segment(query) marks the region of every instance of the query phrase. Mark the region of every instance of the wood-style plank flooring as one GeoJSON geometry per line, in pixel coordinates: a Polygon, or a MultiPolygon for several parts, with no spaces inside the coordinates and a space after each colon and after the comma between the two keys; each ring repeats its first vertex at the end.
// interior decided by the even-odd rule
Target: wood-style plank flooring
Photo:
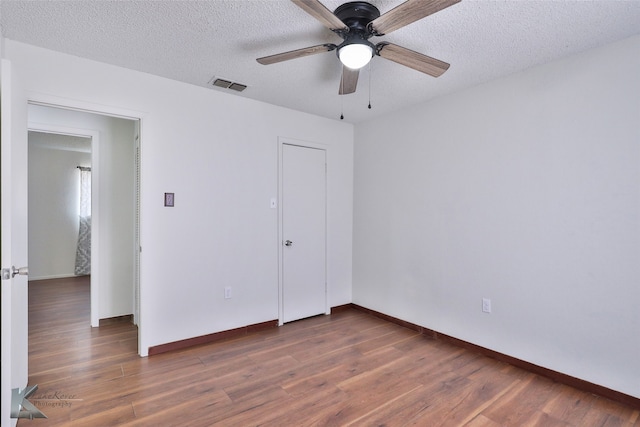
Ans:
{"type": "Polygon", "coordinates": [[[90,328],[88,279],[74,279],[30,282],[29,287],[29,385],[38,384],[39,388],[30,400],[47,415],[48,419],[19,420],[20,426],[399,426],[640,426],[640,411],[569,387],[455,346],[420,335],[413,331],[355,310],[348,310],[329,316],[319,316],[233,339],[144,358],[137,357],[137,329],[127,321],[107,322],[99,328],[90,328]]]}

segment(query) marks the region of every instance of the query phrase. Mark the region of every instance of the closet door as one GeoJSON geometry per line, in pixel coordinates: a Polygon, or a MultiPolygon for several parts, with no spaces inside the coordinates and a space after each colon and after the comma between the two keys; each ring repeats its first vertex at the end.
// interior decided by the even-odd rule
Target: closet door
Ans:
{"type": "Polygon", "coordinates": [[[326,150],[285,144],[282,150],[282,227],[283,247],[282,266],[283,282],[282,303],[283,323],[325,313],[327,309],[326,274],[326,150]]]}

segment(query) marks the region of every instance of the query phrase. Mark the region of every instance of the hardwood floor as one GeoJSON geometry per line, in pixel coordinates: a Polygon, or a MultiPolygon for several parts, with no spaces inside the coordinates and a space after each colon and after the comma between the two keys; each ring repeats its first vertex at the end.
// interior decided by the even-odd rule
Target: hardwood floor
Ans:
{"type": "Polygon", "coordinates": [[[330,316],[319,316],[237,338],[143,358],[137,356],[137,329],[127,321],[109,321],[97,328],[90,328],[88,279],[78,279],[29,282],[29,384],[40,386],[30,399],[49,419],[19,420],[18,426],[258,426],[640,426],[640,410],[571,388],[509,365],[423,335],[356,310],[346,310],[330,316]]]}

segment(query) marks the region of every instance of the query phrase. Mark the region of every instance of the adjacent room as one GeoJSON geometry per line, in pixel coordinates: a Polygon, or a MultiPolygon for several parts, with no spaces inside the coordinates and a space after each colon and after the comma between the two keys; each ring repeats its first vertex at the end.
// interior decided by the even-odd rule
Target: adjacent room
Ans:
{"type": "Polygon", "coordinates": [[[30,266],[29,277],[19,274],[3,283],[2,424],[15,425],[10,393],[38,383],[26,400],[57,392],[66,396],[61,407],[38,406],[53,425],[136,425],[184,422],[188,425],[634,425],[640,423],[640,35],[640,1],[530,2],[379,0],[343,4],[339,0],[160,2],[34,2],[0,1],[2,76],[2,268],[30,266]],[[80,223],[66,223],[70,234],[44,217],[63,198],[79,199],[80,167],[98,168],[97,238],[98,275],[74,272],[80,223]],[[34,132],[34,123],[47,129],[80,128],[100,139],[98,154],[87,149],[87,142],[34,132]],[[364,44],[367,63],[356,69],[342,63],[343,48],[364,44]],[[52,167],[79,186],[68,192],[47,178],[52,167]],[[38,269],[63,256],[67,270],[38,269]],[[92,306],[89,311],[56,309],[66,300],[68,307],[92,306]],[[53,305],[32,306],[33,298],[45,298],[53,305]],[[65,318],[72,329],[54,330],[65,318]],[[94,117],[82,126],[77,115],[94,117]],[[98,122],[115,123],[111,132],[98,122]]]}

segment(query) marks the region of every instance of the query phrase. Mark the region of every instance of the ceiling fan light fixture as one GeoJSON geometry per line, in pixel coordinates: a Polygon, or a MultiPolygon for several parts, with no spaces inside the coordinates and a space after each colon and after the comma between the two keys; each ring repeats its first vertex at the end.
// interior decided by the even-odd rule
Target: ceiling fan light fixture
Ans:
{"type": "Polygon", "coordinates": [[[369,44],[359,43],[350,43],[352,44],[347,44],[339,48],[338,56],[343,65],[351,69],[360,69],[369,63],[373,55],[373,48],[369,44]]]}

